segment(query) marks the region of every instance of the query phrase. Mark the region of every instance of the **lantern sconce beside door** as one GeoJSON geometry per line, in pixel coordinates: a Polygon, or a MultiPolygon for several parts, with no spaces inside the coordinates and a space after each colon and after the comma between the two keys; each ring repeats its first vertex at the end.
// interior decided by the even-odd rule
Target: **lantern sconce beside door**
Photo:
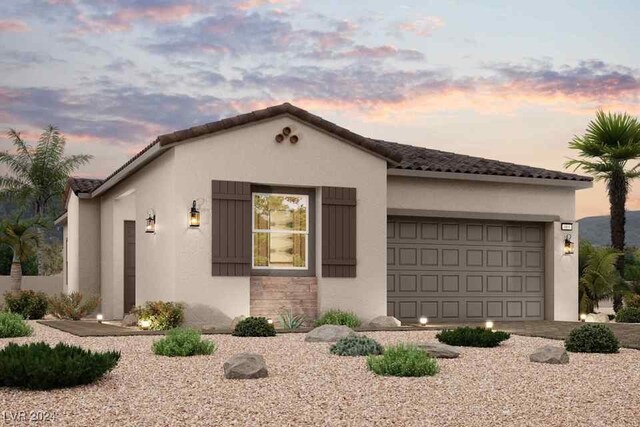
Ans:
{"type": "Polygon", "coordinates": [[[565,255],[569,255],[574,254],[575,248],[575,244],[571,240],[571,236],[572,235],[568,234],[565,236],[564,245],[564,253],[565,255]]]}
{"type": "Polygon", "coordinates": [[[145,233],[154,234],[155,234],[156,228],[156,217],[155,212],[152,208],[148,212],[148,216],[146,220],[145,233]]]}

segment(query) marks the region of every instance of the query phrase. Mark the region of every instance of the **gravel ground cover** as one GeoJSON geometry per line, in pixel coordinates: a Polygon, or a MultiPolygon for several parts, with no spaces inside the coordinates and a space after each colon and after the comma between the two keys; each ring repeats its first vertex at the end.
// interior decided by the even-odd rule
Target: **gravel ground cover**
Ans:
{"type": "MultiPolygon", "coordinates": [[[[204,337],[216,342],[219,348],[214,355],[183,358],[169,358],[153,355],[151,346],[155,336],[81,338],[32,322],[34,336],[28,338],[0,339],[0,347],[11,341],[20,343],[44,340],[50,343],[65,342],[96,350],[120,349],[122,357],[116,369],[98,383],[73,389],[39,392],[0,389],[0,424],[27,424],[10,420],[19,413],[48,414],[54,420],[42,421],[38,425],[68,425],[171,426],[178,425],[247,426],[358,425],[432,426],[640,426],[640,351],[625,349],[614,355],[572,354],[569,365],[547,365],[528,362],[528,358],[535,348],[560,342],[546,339],[514,336],[497,348],[484,349],[464,348],[459,359],[439,359],[440,373],[433,377],[417,378],[380,377],[368,372],[364,359],[330,355],[327,343],[304,343],[304,334],[285,334],[269,338],[241,338],[228,335],[209,335],[204,337]],[[239,352],[261,353],[267,361],[270,377],[258,380],[225,380],[221,368],[225,360],[239,352]]],[[[436,340],[434,331],[411,331],[407,332],[371,332],[366,334],[384,344],[436,340]]]]}

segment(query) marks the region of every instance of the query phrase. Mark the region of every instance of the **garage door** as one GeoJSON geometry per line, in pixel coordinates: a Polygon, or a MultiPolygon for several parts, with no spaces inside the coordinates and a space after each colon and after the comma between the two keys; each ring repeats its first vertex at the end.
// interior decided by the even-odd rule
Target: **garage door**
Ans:
{"type": "Polygon", "coordinates": [[[393,316],[404,322],[416,322],[420,316],[427,316],[430,321],[443,322],[497,320],[538,320],[544,318],[544,225],[539,223],[500,222],[397,217],[390,217],[388,221],[387,278],[387,295],[388,315],[393,316]]]}

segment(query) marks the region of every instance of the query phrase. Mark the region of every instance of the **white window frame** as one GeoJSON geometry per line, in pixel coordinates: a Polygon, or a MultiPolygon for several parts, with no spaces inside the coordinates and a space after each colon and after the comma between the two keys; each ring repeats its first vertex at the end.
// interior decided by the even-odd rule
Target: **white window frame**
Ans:
{"type": "Polygon", "coordinates": [[[309,232],[310,198],[308,194],[284,193],[276,193],[254,192],[251,195],[251,216],[252,220],[251,251],[251,268],[257,270],[295,270],[304,271],[309,269],[309,232]],[[307,208],[306,226],[305,230],[290,230],[286,231],[282,230],[268,230],[256,229],[255,224],[255,196],[279,196],[288,197],[293,196],[305,199],[307,208]],[[305,267],[292,267],[256,266],[254,263],[255,259],[255,233],[292,234],[298,234],[305,235],[305,267]]]}

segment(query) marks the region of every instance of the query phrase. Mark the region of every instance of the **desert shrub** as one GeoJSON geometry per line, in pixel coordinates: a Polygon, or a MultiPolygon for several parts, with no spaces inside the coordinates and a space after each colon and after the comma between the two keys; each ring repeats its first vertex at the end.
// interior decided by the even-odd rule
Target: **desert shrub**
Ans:
{"type": "Polygon", "coordinates": [[[279,320],[283,328],[292,330],[294,329],[298,329],[304,325],[307,320],[305,314],[295,314],[290,310],[284,310],[279,316],[279,320]]]}
{"type": "Polygon", "coordinates": [[[180,303],[159,301],[150,301],[132,311],[138,315],[138,324],[143,325],[145,329],[156,330],[167,330],[179,327],[184,322],[184,305],[180,303]],[[144,324],[148,322],[148,326],[144,324]]]}
{"type": "Polygon", "coordinates": [[[624,297],[624,302],[626,307],[631,307],[635,308],[640,309],[640,294],[634,293],[630,293],[624,297]]]}
{"type": "Polygon", "coordinates": [[[617,322],[630,323],[640,323],[640,308],[632,307],[622,307],[616,314],[615,318],[617,322]]]}
{"type": "Polygon", "coordinates": [[[75,320],[79,320],[91,313],[97,308],[100,303],[100,298],[97,296],[85,296],[80,292],[73,292],[68,294],[62,293],[49,297],[49,313],[54,316],[61,319],[75,320]]]}
{"type": "Polygon", "coordinates": [[[588,323],[578,327],[571,331],[565,342],[566,350],[572,352],[595,353],[617,353],[619,350],[619,342],[609,327],[603,324],[588,323]]]}
{"type": "Polygon", "coordinates": [[[384,350],[383,346],[373,339],[365,336],[347,336],[337,341],[330,349],[331,353],[342,356],[359,356],[378,355],[382,354],[384,350]]]}
{"type": "Polygon", "coordinates": [[[46,294],[42,292],[36,292],[32,290],[21,290],[19,291],[9,291],[4,294],[5,304],[5,308],[10,312],[19,314],[25,319],[40,319],[44,317],[47,312],[48,303],[48,299],[46,294]]]}
{"type": "Polygon", "coordinates": [[[199,355],[207,355],[211,354],[215,351],[216,347],[214,343],[210,341],[201,339],[201,332],[197,330],[189,328],[177,328],[169,331],[165,337],[153,343],[153,350],[156,355],[173,357],[177,356],[181,357],[199,355]]]}
{"type": "Polygon", "coordinates": [[[399,345],[387,347],[382,355],[371,355],[367,357],[367,365],[370,370],[379,375],[388,376],[411,377],[432,376],[436,374],[439,369],[436,359],[430,356],[425,352],[413,346],[407,345],[399,345]]]}
{"type": "Polygon", "coordinates": [[[275,336],[276,332],[274,326],[268,322],[266,318],[262,317],[248,317],[238,322],[234,329],[232,335],[242,337],[266,337],[275,336]]]}
{"type": "Polygon", "coordinates": [[[354,313],[345,311],[337,310],[329,310],[322,315],[316,322],[316,326],[327,325],[342,325],[347,326],[351,328],[355,328],[361,325],[361,321],[354,313]]]}
{"type": "Polygon", "coordinates": [[[436,337],[439,341],[447,344],[456,346],[479,347],[497,347],[501,342],[510,338],[510,334],[502,331],[494,331],[480,327],[473,328],[469,327],[459,327],[452,330],[444,330],[437,334],[436,337]]]}
{"type": "Polygon", "coordinates": [[[120,357],[120,353],[114,351],[99,353],[60,343],[53,347],[43,342],[20,345],[10,343],[0,351],[0,386],[42,390],[70,387],[92,383],[114,368],[120,357]]]}
{"type": "Polygon", "coordinates": [[[24,320],[21,315],[16,313],[0,312],[0,338],[8,338],[29,336],[32,334],[33,330],[24,320]]]}

